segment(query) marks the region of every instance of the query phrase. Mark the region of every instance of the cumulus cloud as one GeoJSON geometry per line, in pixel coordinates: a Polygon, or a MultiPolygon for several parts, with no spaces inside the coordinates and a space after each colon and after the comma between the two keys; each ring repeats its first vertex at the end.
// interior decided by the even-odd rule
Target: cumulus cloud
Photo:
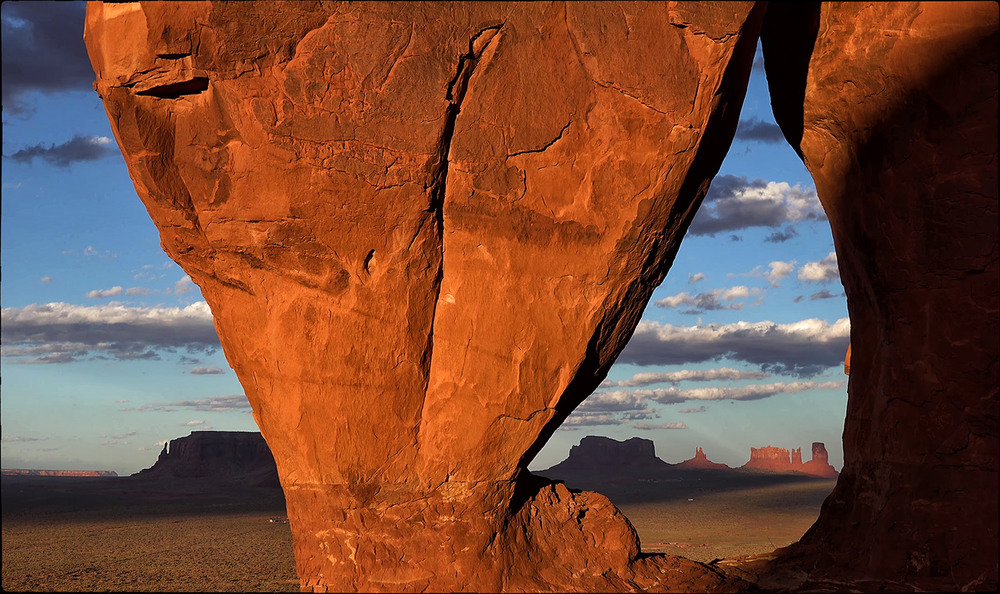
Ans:
{"type": "Polygon", "coordinates": [[[682,390],[674,387],[634,390],[628,391],[627,397],[638,400],[645,403],[650,400],[663,404],[673,404],[695,400],[739,400],[744,401],[765,399],[779,394],[796,393],[812,390],[841,389],[845,387],[845,382],[841,380],[823,382],[809,381],[763,384],[754,384],[742,386],[711,387],[687,389],[682,390]]]}
{"type": "Polygon", "coordinates": [[[692,222],[689,230],[689,234],[714,236],[718,233],[741,230],[753,227],[784,229],[783,234],[795,233],[794,224],[806,221],[819,221],[827,220],[814,189],[786,183],[760,180],[749,181],[744,177],[721,175],[714,179],[701,207],[692,222]]]}
{"type": "Polygon", "coordinates": [[[758,371],[743,371],[727,367],[713,369],[697,370],[683,370],[671,372],[642,372],[634,374],[630,379],[614,382],[603,382],[601,387],[635,387],[666,383],[676,384],[685,381],[749,380],[755,380],[767,378],[770,374],[758,371]]]}
{"type": "Polygon", "coordinates": [[[5,2],[0,5],[0,25],[2,29],[2,104],[4,111],[21,115],[29,113],[31,109],[26,96],[33,91],[47,93],[67,91],[90,91],[94,75],[83,40],[84,17],[86,6],[84,2],[40,2],[5,2]]]}
{"type": "Polygon", "coordinates": [[[3,308],[0,330],[3,357],[18,363],[65,363],[89,359],[157,359],[161,350],[185,349],[189,352],[213,352],[220,346],[208,305],[201,301],[185,307],[133,307],[113,302],[105,305],[83,306],[61,303],[3,308]]]}
{"type": "Polygon", "coordinates": [[[682,313],[699,314],[705,311],[726,310],[741,310],[746,303],[725,303],[762,294],[761,289],[742,286],[736,286],[726,289],[717,289],[695,294],[684,292],[655,301],[655,305],[664,308],[674,308],[684,305],[691,307],[682,313]]]}
{"type": "Polygon", "coordinates": [[[780,286],[780,281],[789,276],[794,270],[797,262],[794,260],[788,262],[782,261],[771,261],[766,269],[759,265],[749,272],[731,274],[728,276],[737,276],[763,278],[768,281],[772,288],[776,288],[780,286]]]}
{"type": "Polygon", "coordinates": [[[217,366],[198,366],[193,368],[190,372],[190,374],[195,375],[207,375],[224,374],[227,372],[225,370],[217,366]]]}
{"type": "MultiPolygon", "coordinates": [[[[658,413],[650,406],[654,403],[670,405],[690,401],[707,401],[730,400],[748,401],[765,399],[779,394],[796,393],[814,390],[845,389],[845,381],[795,381],[735,386],[682,389],[674,387],[646,389],[599,391],[587,398],[564,422],[563,427],[569,429],[585,426],[621,425],[636,421],[633,425],[636,429],[646,430],[665,429],[686,429],[684,422],[654,423],[645,422],[659,417],[658,413]]],[[[687,408],[678,412],[697,413],[704,412],[708,409],[703,405],[696,408],[687,408]]]]}
{"type": "Polygon", "coordinates": [[[696,273],[690,275],[688,281],[689,284],[694,284],[701,281],[705,279],[705,275],[702,272],[696,273]]]}
{"type": "Polygon", "coordinates": [[[169,412],[181,410],[188,410],[204,412],[250,411],[251,407],[245,395],[235,395],[217,396],[192,400],[185,400],[163,403],[150,403],[134,409],[121,409],[125,411],[152,412],[169,412]]]}
{"type": "Polygon", "coordinates": [[[735,136],[736,139],[754,142],[773,143],[784,143],[785,139],[779,127],[775,124],[762,121],[752,117],[750,120],[740,120],[735,136]]]}
{"type": "Polygon", "coordinates": [[[620,425],[625,422],[612,413],[594,414],[589,414],[585,412],[573,412],[560,426],[560,428],[570,430],[580,427],[587,426],[620,425]]]}
{"type": "Polygon", "coordinates": [[[67,141],[58,145],[52,144],[47,147],[41,144],[26,147],[19,150],[8,157],[12,160],[21,163],[30,163],[36,158],[47,162],[52,165],[65,168],[76,162],[95,161],[115,153],[114,145],[110,138],[103,136],[82,136],[78,135],[67,141]]]}
{"type": "Polygon", "coordinates": [[[123,287],[119,286],[115,286],[108,289],[101,289],[89,291],[86,295],[87,298],[106,298],[121,295],[123,292],[123,287]]]}
{"type": "Polygon", "coordinates": [[[808,319],[786,324],[779,324],[771,321],[751,322],[743,321],[724,325],[714,324],[685,327],[649,321],[640,322],[628,344],[618,359],[620,363],[643,365],[682,365],[720,360],[724,358],[759,365],[762,371],[803,376],[818,373],[831,367],[841,365],[850,337],[850,323],[847,317],[832,323],[817,319],[808,319]]]}
{"type": "Polygon", "coordinates": [[[687,429],[687,426],[682,422],[676,422],[653,424],[640,422],[633,425],[637,430],[654,430],[677,429],[687,429]]]}
{"type": "Polygon", "coordinates": [[[838,262],[836,252],[830,252],[826,257],[821,260],[814,262],[808,262],[801,267],[798,272],[797,279],[808,282],[829,282],[835,280],[839,280],[839,273],[838,262]]]}
{"type": "Polygon", "coordinates": [[[204,425],[206,421],[202,420],[192,420],[183,424],[182,426],[195,426],[204,425]]]}

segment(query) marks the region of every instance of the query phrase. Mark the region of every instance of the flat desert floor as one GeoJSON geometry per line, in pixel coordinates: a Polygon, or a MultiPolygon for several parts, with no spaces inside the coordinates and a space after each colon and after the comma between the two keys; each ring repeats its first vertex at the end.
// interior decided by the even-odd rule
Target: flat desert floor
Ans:
{"type": "MultiPolygon", "coordinates": [[[[196,485],[158,485],[127,478],[96,478],[2,477],[2,587],[6,591],[298,591],[291,536],[280,491],[273,489],[206,490],[196,485]]],[[[725,483],[709,478],[662,484],[647,484],[638,489],[612,484],[603,489],[631,520],[641,539],[643,551],[676,554],[703,562],[742,555],[768,552],[796,541],[817,518],[820,506],[835,484],[835,480],[762,480],[725,483]]]]}

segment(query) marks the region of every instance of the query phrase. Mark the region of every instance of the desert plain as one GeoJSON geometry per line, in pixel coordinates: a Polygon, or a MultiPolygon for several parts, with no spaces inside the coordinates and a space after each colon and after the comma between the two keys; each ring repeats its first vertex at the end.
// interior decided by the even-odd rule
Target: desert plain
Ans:
{"type": "MultiPolygon", "coordinates": [[[[280,489],[235,487],[195,480],[168,482],[138,478],[2,477],[2,587],[6,591],[299,591],[291,534],[280,489]]],[[[776,474],[720,475],[707,471],[682,479],[603,483],[601,490],[627,515],[641,538],[643,552],[676,554],[702,562],[768,552],[798,540],[818,516],[822,502],[834,486],[835,480],[776,474]]]]}

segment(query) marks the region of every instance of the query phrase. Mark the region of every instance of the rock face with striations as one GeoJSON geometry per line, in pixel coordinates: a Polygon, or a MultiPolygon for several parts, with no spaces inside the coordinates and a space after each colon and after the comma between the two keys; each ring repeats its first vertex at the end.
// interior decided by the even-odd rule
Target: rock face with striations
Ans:
{"type": "MultiPolygon", "coordinates": [[[[661,579],[664,559],[640,559],[635,531],[602,495],[569,491],[526,475],[526,465],[568,414],[599,384],[630,336],[654,288],[662,281],[694,212],[731,144],[765,7],[751,3],[688,4],[546,3],[239,3],[90,4],[85,35],[102,98],[139,194],[160,231],[163,247],[197,283],[213,312],[220,339],[277,462],[295,538],[297,568],[304,588],[321,590],[608,589],[647,587],[661,579]]],[[[718,573],[686,561],[692,574],[719,583],[718,573]]]]}
{"type": "Polygon", "coordinates": [[[996,176],[996,7],[989,4],[816,5],[747,3],[171,3],[89,4],[85,36],[103,102],[139,195],[160,231],[163,247],[203,290],[225,350],[276,460],[293,530],[301,586],[313,590],[505,590],[736,589],[740,584],[713,568],[666,556],[640,557],[635,533],[606,498],[530,477],[525,466],[569,413],[599,384],[634,329],[654,287],[661,282],[695,211],[732,140],[760,28],[775,110],[784,132],[813,173],[832,225],[854,329],[844,475],[800,552],[802,566],[834,576],[873,576],[882,581],[949,580],[960,587],[996,584],[997,303],[996,176]],[[917,474],[917,459],[931,461],[934,481],[917,474]],[[957,508],[975,521],[951,524],[957,508]],[[913,502],[936,501],[927,514],[913,502]]]}

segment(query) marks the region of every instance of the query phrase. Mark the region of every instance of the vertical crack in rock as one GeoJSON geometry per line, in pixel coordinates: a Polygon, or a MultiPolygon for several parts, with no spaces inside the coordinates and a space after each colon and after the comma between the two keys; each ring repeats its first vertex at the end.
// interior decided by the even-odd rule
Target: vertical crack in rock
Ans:
{"type": "Polygon", "coordinates": [[[437,274],[433,285],[434,305],[427,342],[422,361],[422,367],[427,370],[424,389],[425,398],[430,379],[430,368],[433,351],[434,327],[440,300],[440,294],[444,273],[444,217],[443,210],[449,165],[449,156],[455,130],[456,122],[472,76],[480,57],[502,27],[502,23],[482,29],[470,38],[468,52],[460,56],[455,76],[448,84],[446,98],[449,102],[446,111],[446,118],[436,152],[437,160],[431,163],[429,191],[430,197],[427,212],[432,213],[434,218],[439,249],[439,257],[437,274]]]}

